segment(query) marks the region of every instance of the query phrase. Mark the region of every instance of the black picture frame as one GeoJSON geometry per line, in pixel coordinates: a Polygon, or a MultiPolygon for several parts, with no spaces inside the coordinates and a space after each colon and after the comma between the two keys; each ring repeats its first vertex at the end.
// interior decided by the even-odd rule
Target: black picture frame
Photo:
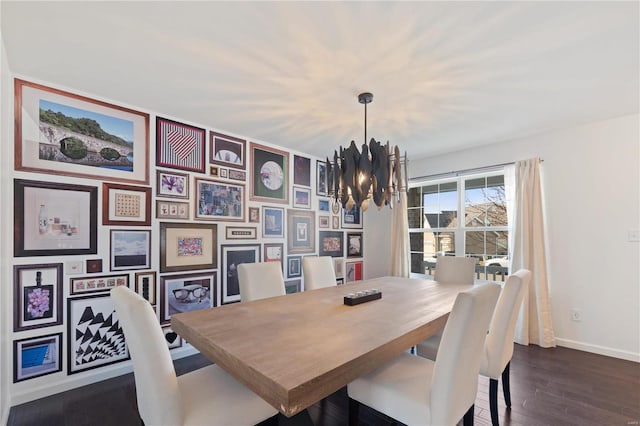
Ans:
{"type": "Polygon", "coordinates": [[[294,167],[294,175],[293,184],[295,185],[304,186],[309,188],[311,185],[311,161],[309,158],[297,155],[294,155],[294,159],[293,163],[294,167]]]}
{"type": "Polygon", "coordinates": [[[229,244],[221,246],[221,289],[221,303],[226,304],[240,301],[240,292],[237,271],[237,266],[242,263],[255,263],[261,261],[261,244],[229,244]]]}
{"type": "Polygon", "coordinates": [[[18,332],[63,324],[63,263],[52,263],[51,264],[15,265],[13,269],[14,291],[14,332],[18,332]]]}
{"type": "Polygon", "coordinates": [[[13,343],[13,382],[15,383],[51,374],[62,371],[62,333],[56,333],[47,335],[32,337],[16,340],[13,343]]]}
{"type": "Polygon", "coordinates": [[[318,252],[320,256],[343,257],[344,253],[344,231],[320,231],[319,233],[318,252]]]}
{"type": "Polygon", "coordinates": [[[297,278],[302,276],[302,256],[287,256],[287,278],[297,278]]]}
{"type": "Polygon", "coordinates": [[[245,155],[246,147],[246,140],[216,132],[210,130],[210,163],[243,170],[246,169],[245,155]]]}
{"type": "Polygon", "coordinates": [[[347,232],[346,237],[346,242],[347,256],[348,258],[359,257],[363,257],[363,233],[359,232],[355,233],[347,232]]]}
{"type": "Polygon", "coordinates": [[[318,196],[327,196],[329,191],[328,184],[328,176],[326,166],[326,162],[321,160],[316,160],[316,192],[318,196]]]}
{"type": "Polygon", "coordinates": [[[41,256],[85,255],[97,253],[97,233],[98,187],[16,179],[14,183],[14,257],[41,256]]]}

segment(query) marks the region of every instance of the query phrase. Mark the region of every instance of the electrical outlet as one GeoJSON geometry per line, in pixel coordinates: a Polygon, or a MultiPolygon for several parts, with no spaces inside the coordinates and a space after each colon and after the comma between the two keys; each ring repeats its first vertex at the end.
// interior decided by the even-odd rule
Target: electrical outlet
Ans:
{"type": "Polygon", "coordinates": [[[575,308],[571,310],[571,319],[574,321],[578,322],[582,321],[582,313],[579,309],[575,309],[575,308]]]}
{"type": "Polygon", "coordinates": [[[640,229],[629,229],[628,232],[628,241],[631,242],[640,242],[640,229]]]}

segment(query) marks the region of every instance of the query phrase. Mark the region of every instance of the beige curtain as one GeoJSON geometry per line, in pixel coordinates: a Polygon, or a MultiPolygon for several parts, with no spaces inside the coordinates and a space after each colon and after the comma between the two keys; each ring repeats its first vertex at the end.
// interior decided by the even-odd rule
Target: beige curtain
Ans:
{"type": "Polygon", "coordinates": [[[409,277],[409,234],[408,221],[407,198],[407,193],[403,189],[399,194],[399,202],[395,203],[392,214],[391,239],[391,275],[399,277],[409,277]]]}
{"type": "Polygon", "coordinates": [[[526,345],[530,343],[536,344],[542,347],[552,347],[556,345],[554,336],[547,278],[544,220],[543,216],[541,182],[540,177],[540,158],[535,158],[516,162],[514,181],[513,223],[511,237],[512,256],[511,261],[511,272],[525,267],[532,272],[532,277],[528,291],[525,295],[517,324],[515,342],[526,345]]]}

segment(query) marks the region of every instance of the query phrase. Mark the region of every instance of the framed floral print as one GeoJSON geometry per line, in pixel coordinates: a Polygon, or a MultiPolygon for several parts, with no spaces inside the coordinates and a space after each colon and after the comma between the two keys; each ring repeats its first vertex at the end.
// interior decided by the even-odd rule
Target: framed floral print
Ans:
{"type": "Polygon", "coordinates": [[[157,166],[202,173],[205,173],[205,130],[200,128],[181,123],[168,119],[156,117],[156,164],[157,166]]]}
{"type": "Polygon", "coordinates": [[[252,142],[251,145],[252,162],[251,173],[251,200],[280,203],[288,204],[288,165],[289,153],[284,151],[257,144],[252,142]]]}
{"type": "Polygon", "coordinates": [[[17,265],[13,267],[14,291],[14,332],[22,331],[62,324],[62,307],[63,291],[62,287],[63,277],[63,263],[51,263],[52,264],[17,265]]]}
{"type": "Polygon", "coordinates": [[[189,199],[189,175],[175,172],[170,172],[162,170],[157,170],[156,175],[156,196],[160,197],[164,197],[185,199],[189,199]]]}
{"type": "Polygon", "coordinates": [[[14,83],[15,103],[15,147],[14,166],[16,170],[141,184],[149,184],[149,115],[141,112],[16,78],[14,83]]]}
{"type": "Polygon", "coordinates": [[[246,169],[245,159],[246,141],[242,139],[234,137],[211,131],[210,134],[210,163],[238,169],[246,169]]]}

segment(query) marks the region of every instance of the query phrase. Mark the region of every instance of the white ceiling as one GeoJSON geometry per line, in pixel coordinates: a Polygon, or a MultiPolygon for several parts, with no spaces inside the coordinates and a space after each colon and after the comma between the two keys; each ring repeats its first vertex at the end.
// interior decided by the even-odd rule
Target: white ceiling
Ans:
{"type": "Polygon", "coordinates": [[[368,106],[368,136],[400,146],[413,159],[521,137],[639,111],[639,2],[626,2],[136,2],[1,2],[2,33],[10,70],[14,73],[178,119],[325,157],[353,139],[362,144],[364,129],[364,107],[356,101],[359,92],[372,91],[375,100],[368,106]]]}

